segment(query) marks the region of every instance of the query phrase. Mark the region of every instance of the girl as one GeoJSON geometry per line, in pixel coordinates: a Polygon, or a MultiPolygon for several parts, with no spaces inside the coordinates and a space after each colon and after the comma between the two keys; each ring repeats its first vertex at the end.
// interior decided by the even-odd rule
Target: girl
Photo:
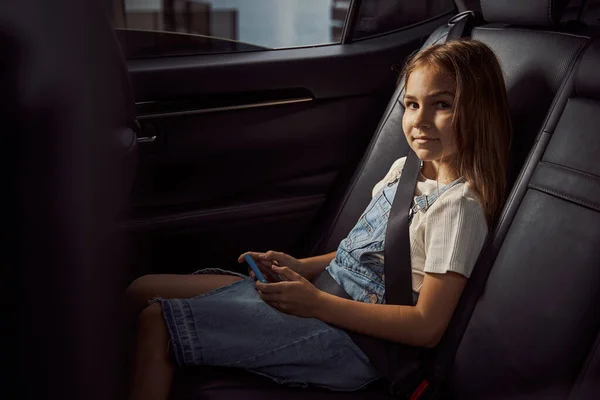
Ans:
{"type": "Polygon", "coordinates": [[[263,284],[253,277],[217,269],[204,269],[193,275],[150,275],[139,278],[128,288],[127,297],[132,308],[140,311],[131,399],[168,399],[175,366],[210,365],[242,368],[269,377],[279,383],[298,386],[312,385],[335,390],[356,390],[381,376],[345,331],[350,331],[414,346],[434,347],[443,335],[484,242],[488,229],[498,218],[506,193],[507,159],[511,130],[506,91],[500,66],[492,51],[482,43],[471,40],[458,40],[427,48],[408,61],[404,71],[406,84],[402,125],[407,143],[424,164],[415,191],[415,204],[428,195],[428,202],[414,214],[409,230],[414,291],[420,295],[414,306],[384,305],[383,244],[387,215],[405,158],[397,159],[384,179],[373,188],[373,200],[348,237],[341,242],[337,252],[300,260],[279,252],[249,252],[273,283],[263,284]],[[325,269],[353,299],[343,299],[318,290],[311,281],[325,269]]]}

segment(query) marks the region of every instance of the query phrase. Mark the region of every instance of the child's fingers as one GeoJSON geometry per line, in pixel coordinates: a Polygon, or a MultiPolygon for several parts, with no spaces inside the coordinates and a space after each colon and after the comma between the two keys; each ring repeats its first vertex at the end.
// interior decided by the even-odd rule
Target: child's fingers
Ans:
{"type": "Polygon", "coordinates": [[[263,267],[269,269],[270,269],[273,263],[272,261],[267,260],[263,259],[259,259],[259,262],[256,264],[260,267],[263,267]]]}
{"type": "Polygon", "coordinates": [[[265,253],[262,253],[249,251],[242,254],[238,257],[238,263],[242,263],[245,262],[245,257],[246,255],[250,255],[255,261],[256,262],[260,260],[261,260],[261,255],[265,253]]]}
{"type": "Polygon", "coordinates": [[[273,266],[272,268],[273,272],[271,272],[277,274],[283,278],[282,280],[292,281],[303,280],[302,276],[288,267],[283,267],[273,266]]]}
{"type": "Polygon", "coordinates": [[[261,267],[263,266],[259,266],[259,269],[265,278],[270,282],[275,282],[279,281],[276,274],[273,273],[272,269],[261,267]]]}
{"type": "Polygon", "coordinates": [[[260,270],[270,282],[276,282],[281,280],[279,276],[278,275],[273,273],[272,267],[275,263],[272,262],[268,260],[263,260],[261,259],[259,263],[256,265],[258,266],[260,270]]]}

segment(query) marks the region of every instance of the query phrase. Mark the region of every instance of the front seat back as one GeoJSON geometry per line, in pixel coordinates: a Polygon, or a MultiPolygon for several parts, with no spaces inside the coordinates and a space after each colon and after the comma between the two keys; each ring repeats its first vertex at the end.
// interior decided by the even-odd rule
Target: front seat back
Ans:
{"type": "MultiPolygon", "coordinates": [[[[7,107],[1,110],[5,124],[2,162],[6,164],[8,195],[12,205],[2,210],[9,216],[3,229],[11,235],[7,241],[10,260],[3,263],[14,275],[2,278],[10,287],[3,295],[13,300],[18,320],[9,326],[17,331],[14,340],[6,340],[7,348],[19,349],[19,361],[9,364],[8,370],[18,371],[19,378],[9,383],[17,383],[20,398],[101,399],[118,398],[118,385],[115,367],[119,363],[117,326],[123,269],[109,241],[116,210],[126,196],[133,166],[131,157],[135,148],[135,136],[131,129],[133,101],[127,90],[127,72],[99,0],[51,2],[36,0],[0,3],[0,47],[3,51],[0,84],[7,107]]],[[[2,386],[5,393],[16,393],[6,387],[2,386]]]]}

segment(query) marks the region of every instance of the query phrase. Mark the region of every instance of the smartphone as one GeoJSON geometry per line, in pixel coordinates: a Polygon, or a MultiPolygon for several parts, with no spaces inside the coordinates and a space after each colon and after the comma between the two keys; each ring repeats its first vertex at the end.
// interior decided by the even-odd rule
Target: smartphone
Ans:
{"type": "Polygon", "coordinates": [[[246,254],[245,257],[246,262],[247,262],[255,274],[258,280],[263,283],[268,283],[268,282],[263,275],[254,261],[250,255],[246,254]]]}

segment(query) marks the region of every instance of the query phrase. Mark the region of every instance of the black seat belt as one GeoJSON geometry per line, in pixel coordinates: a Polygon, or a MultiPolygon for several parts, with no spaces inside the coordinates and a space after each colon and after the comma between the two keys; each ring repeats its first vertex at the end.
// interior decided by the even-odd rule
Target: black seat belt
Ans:
{"type": "MultiPolygon", "coordinates": [[[[409,234],[409,214],[420,169],[421,162],[413,151],[409,149],[388,220],[384,252],[385,298],[387,304],[404,305],[413,305],[412,274],[409,234]]],[[[422,349],[362,335],[352,332],[347,332],[369,358],[371,364],[383,374],[392,384],[390,388],[392,394],[399,397],[408,397],[423,380],[423,372],[420,364],[422,349]]],[[[446,42],[470,34],[475,14],[471,11],[465,11],[453,17],[449,22],[450,27],[446,42]]],[[[325,269],[313,282],[316,287],[326,292],[349,300],[351,298],[337,283],[325,269]]]]}
{"type": "Polygon", "coordinates": [[[385,304],[406,305],[413,305],[412,286],[412,273],[410,253],[409,222],[409,210],[412,204],[416,184],[422,162],[410,148],[399,180],[397,189],[387,223],[384,254],[385,294],[385,304]]]}

